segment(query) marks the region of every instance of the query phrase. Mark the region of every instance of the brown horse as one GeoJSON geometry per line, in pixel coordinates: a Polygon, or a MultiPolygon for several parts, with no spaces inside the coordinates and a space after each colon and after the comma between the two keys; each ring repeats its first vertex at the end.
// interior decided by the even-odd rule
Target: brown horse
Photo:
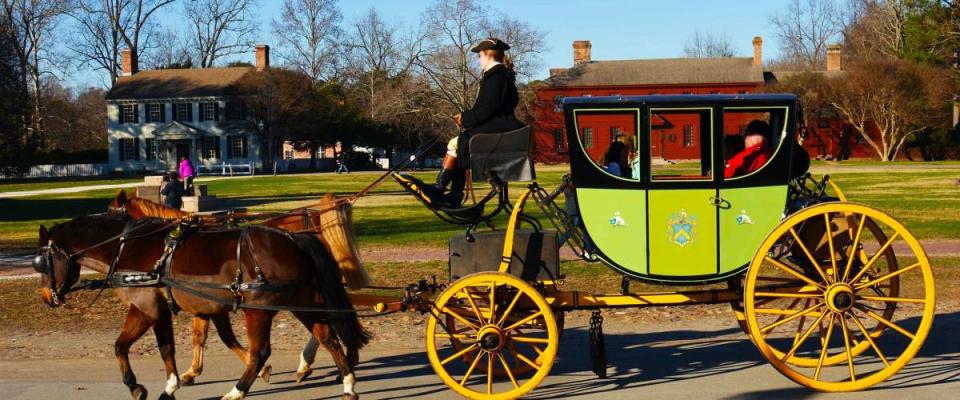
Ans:
{"type": "MultiPolygon", "coordinates": [[[[187,286],[172,287],[169,299],[155,287],[117,289],[118,296],[130,307],[115,349],[126,384],[136,400],[146,398],[146,389],[137,383],[128,361],[128,348],[152,326],[157,336],[169,379],[162,398],[171,398],[179,385],[175,362],[171,314],[167,301],[171,298],[179,308],[192,314],[203,316],[222,315],[232,310],[232,301],[241,295],[244,309],[248,340],[250,344],[249,363],[242,377],[224,399],[239,399],[244,397],[270,354],[269,334],[272,320],[277,311],[270,306],[314,307],[320,304],[339,310],[352,310],[334,261],[322,244],[311,235],[295,235],[269,227],[253,226],[244,229],[199,230],[180,241],[176,251],[169,254],[166,277],[187,286]],[[252,285],[250,290],[230,290],[225,288],[239,281],[252,285]]],[[[87,216],[59,224],[50,229],[40,228],[40,254],[34,264],[41,276],[41,298],[51,306],[61,305],[78,278],[81,265],[107,274],[113,264],[116,271],[151,272],[165,253],[167,237],[177,228],[177,224],[157,219],[149,219],[128,223],[116,216],[87,216]]],[[[353,368],[358,361],[358,351],[370,338],[352,312],[318,313],[299,310],[293,313],[331,353],[343,377],[345,399],[355,399],[353,368]]]]}
{"type": "MultiPolygon", "coordinates": [[[[369,278],[360,260],[352,227],[352,208],[349,203],[337,200],[332,193],[327,193],[321,202],[311,207],[306,207],[279,214],[255,214],[239,213],[230,215],[229,219],[258,220],[264,225],[276,227],[287,231],[314,234],[335,258],[344,280],[350,289],[359,289],[369,285],[369,278]]],[[[165,206],[127,193],[122,188],[108,206],[108,212],[118,215],[126,215],[134,219],[148,218],[153,217],[174,220],[197,220],[212,223],[227,223],[228,219],[217,217],[199,217],[183,211],[165,206]]],[[[184,385],[192,384],[202,372],[203,364],[203,352],[209,327],[209,320],[205,317],[195,317],[193,321],[193,355],[191,368],[180,377],[184,385]]],[[[312,336],[301,353],[300,361],[296,374],[296,382],[301,382],[312,373],[311,365],[314,361],[319,344],[312,336]]],[[[246,350],[235,341],[229,342],[221,336],[227,346],[245,361],[246,350]]],[[[229,318],[225,316],[213,320],[218,332],[225,331],[232,336],[229,324],[224,324],[222,318],[229,318]]],[[[269,365],[260,373],[265,381],[269,381],[269,365]]]]}

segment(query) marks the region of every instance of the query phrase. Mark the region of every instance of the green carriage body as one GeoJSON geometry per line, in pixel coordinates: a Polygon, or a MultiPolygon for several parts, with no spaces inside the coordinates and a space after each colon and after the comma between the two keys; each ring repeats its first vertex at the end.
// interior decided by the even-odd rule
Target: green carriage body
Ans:
{"type": "Polygon", "coordinates": [[[609,266],[630,277],[662,283],[691,284],[718,282],[744,272],[759,245],[785,215],[789,179],[809,165],[793,155],[800,149],[797,133],[798,98],[787,94],[756,94],[752,95],[715,95],[588,97],[563,99],[572,176],[576,190],[580,216],[594,247],[593,253],[609,266]],[[725,137],[742,134],[743,124],[733,119],[753,115],[765,115],[772,129],[769,144],[773,152],[768,162],[755,172],[729,179],[723,177],[725,137]],[[634,139],[626,141],[635,153],[634,175],[628,178],[612,175],[596,159],[598,136],[597,127],[606,127],[603,121],[618,120],[619,127],[609,129],[634,139]],[[695,162],[681,161],[668,165],[665,143],[675,141],[681,134],[687,154],[695,153],[695,162]]]}

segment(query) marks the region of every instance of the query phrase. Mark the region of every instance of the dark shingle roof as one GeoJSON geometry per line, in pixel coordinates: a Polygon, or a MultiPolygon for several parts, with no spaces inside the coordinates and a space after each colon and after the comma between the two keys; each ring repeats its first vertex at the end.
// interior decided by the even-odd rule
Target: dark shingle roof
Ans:
{"type": "Polygon", "coordinates": [[[255,70],[251,67],[231,67],[227,68],[153,70],[140,72],[131,76],[120,77],[105,97],[109,100],[129,100],[192,97],[222,96],[229,95],[232,88],[242,77],[255,70]]]}
{"type": "Polygon", "coordinates": [[[578,65],[548,78],[546,82],[552,86],[603,86],[648,85],[700,84],[748,83],[764,83],[763,66],[753,65],[753,58],[709,58],[705,59],[689,58],[675,58],[673,59],[654,59],[595,61],[578,65]]]}

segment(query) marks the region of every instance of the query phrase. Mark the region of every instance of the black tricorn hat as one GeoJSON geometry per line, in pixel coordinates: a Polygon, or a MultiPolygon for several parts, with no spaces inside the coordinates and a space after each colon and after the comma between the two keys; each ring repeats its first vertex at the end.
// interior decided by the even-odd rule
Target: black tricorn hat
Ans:
{"type": "Polygon", "coordinates": [[[509,45],[499,39],[491,37],[484,40],[474,46],[470,50],[471,52],[478,53],[484,50],[492,49],[496,50],[505,51],[511,48],[509,45]]]}

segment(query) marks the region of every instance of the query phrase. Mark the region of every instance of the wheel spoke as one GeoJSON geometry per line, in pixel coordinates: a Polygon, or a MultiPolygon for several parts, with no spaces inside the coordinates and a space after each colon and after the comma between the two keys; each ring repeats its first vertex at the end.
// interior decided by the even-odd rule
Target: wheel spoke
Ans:
{"type": "Polygon", "coordinates": [[[820,373],[821,371],[829,350],[829,343],[831,339],[836,315],[831,312],[830,318],[830,322],[827,328],[826,336],[822,338],[823,342],[819,359],[815,369],[813,380],[819,380],[820,373]]]}
{"type": "Polygon", "coordinates": [[[916,339],[915,335],[904,329],[898,325],[875,313],[869,310],[858,307],[858,308],[872,318],[885,325],[890,328],[895,330],[912,340],[916,339]]]}
{"type": "Polygon", "coordinates": [[[854,258],[856,252],[860,241],[864,224],[867,218],[866,216],[861,216],[856,233],[853,238],[853,243],[851,247],[844,273],[842,282],[847,282],[854,258]]]}
{"type": "Polygon", "coordinates": [[[472,336],[470,335],[455,333],[451,334],[447,333],[437,333],[436,332],[435,337],[440,338],[447,338],[461,340],[468,339],[472,336]]]}
{"type": "Polygon", "coordinates": [[[812,254],[800,238],[799,236],[793,228],[790,228],[790,232],[807,257],[811,264],[813,266],[824,281],[825,282],[831,282],[812,254]]]}
{"type": "Polygon", "coordinates": [[[515,388],[520,388],[511,370],[502,354],[503,353],[497,353],[497,356],[506,373],[514,387],[515,388]]]}
{"type": "Polygon", "coordinates": [[[441,365],[445,365],[453,360],[459,358],[473,350],[478,350],[478,344],[474,343],[457,352],[451,356],[445,359],[440,362],[441,365]]]}
{"type": "Polygon", "coordinates": [[[540,370],[540,366],[532,361],[528,358],[522,354],[517,351],[513,350],[514,353],[517,358],[530,366],[536,370],[540,370]]]}
{"type": "Polygon", "coordinates": [[[803,334],[798,337],[793,346],[781,359],[781,361],[785,361],[793,356],[800,347],[807,339],[813,332],[815,328],[819,325],[822,320],[826,315],[825,313],[821,313],[811,325],[803,334]]]}
{"type": "Polygon", "coordinates": [[[825,227],[829,246],[831,266],[832,266],[832,276],[835,283],[838,279],[838,274],[836,260],[836,255],[834,246],[833,235],[831,227],[831,223],[829,213],[824,213],[825,227]]]}
{"type": "Polygon", "coordinates": [[[504,332],[508,332],[542,315],[543,314],[542,310],[528,316],[506,328],[503,329],[504,332]]]}
{"type": "Polygon", "coordinates": [[[483,352],[479,352],[476,356],[468,369],[465,373],[460,382],[460,386],[465,386],[466,381],[467,381],[474,370],[479,361],[483,354],[483,352]]]}
{"type": "Polygon", "coordinates": [[[492,281],[490,286],[489,301],[490,307],[490,317],[488,321],[491,324],[497,319],[495,310],[496,306],[495,299],[495,292],[496,282],[492,281]]]}
{"type": "Polygon", "coordinates": [[[862,324],[857,316],[852,312],[849,313],[858,329],[864,336],[874,351],[879,357],[888,368],[890,365],[886,357],[880,350],[869,333],[862,324]]]}
{"type": "Polygon", "coordinates": [[[754,297],[784,298],[804,299],[811,298],[822,298],[824,295],[817,293],[800,293],[778,292],[755,292],[754,297]]]}
{"type": "MultiPolygon", "coordinates": [[[[759,314],[768,314],[775,315],[788,316],[793,314],[798,311],[795,309],[755,309],[755,312],[759,314]]],[[[817,317],[823,313],[817,312],[811,312],[806,316],[817,317]]]]}
{"type": "Polygon", "coordinates": [[[487,368],[486,372],[487,378],[487,385],[486,387],[487,391],[487,395],[492,394],[493,386],[493,379],[494,375],[493,370],[493,359],[491,354],[487,352],[487,368]]]}
{"type": "Polygon", "coordinates": [[[765,334],[768,333],[778,326],[784,324],[802,316],[810,313],[823,306],[825,304],[821,302],[813,306],[797,312],[788,316],[783,319],[770,324],[760,329],[760,332],[765,334]]]}
{"type": "Polygon", "coordinates": [[[480,328],[475,324],[470,321],[463,316],[458,313],[453,311],[453,309],[448,307],[444,307],[443,312],[448,314],[459,320],[468,326],[475,330],[479,331],[480,328]]]}
{"type": "Polygon", "coordinates": [[[483,324],[485,320],[481,312],[473,299],[473,295],[469,292],[469,287],[465,287],[460,291],[466,294],[466,298],[471,308],[475,314],[479,323],[483,324]]]}
{"type": "Polygon", "coordinates": [[[517,292],[511,302],[506,309],[496,324],[498,326],[502,326],[506,319],[517,303],[521,296],[522,292],[518,291],[517,292]]]}
{"type": "Polygon", "coordinates": [[[919,262],[904,268],[900,269],[880,277],[874,279],[854,287],[854,290],[858,291],[863,289],[877,284],[899,275],[903,274],[921,266],[919,262]]]}
{"type": "Polygon", "coordinates": [[[855,282],[859,280],[872,266],[875,261],[889,248],[896,238],[898,238],[901,232],[895,232],[887,241],[874,255],[870,260],[868,260],[862,268],[854,278],[849,281],[851,282],[855,282]]]}
{"type": "Polygon", "coordinates": [[[531,343],[548,344],[549,340],[547,339],[531,337],[515,336],[510,336],[509,339],[522,343],[531,343]]]}
{"type": "MultiPolygon", "coordinates": [[[[803,315],[800,319],[798,324],[794,341],[794,344],[801,340],[801,335],[806,321],[807,315],[803,315]]],[[[804,302],[804,307],[809,307],[810,305],[811,299],[805,299],[804,302]]]]}
{"type": "Polygon", "coordinates": [[[856,375],[854,366],[853,361],[853,355],[850,348],[850,339],[848,330],[846,325],[844,316],[842,314],[839,316],[839,320],[844,339],[845,352],[846,352],[849,371],[851,378],[851,382],[856,382],[856,375]]]}
{"type": "Polygon", "coordinates": [[[809,284],[823,289],[823,285],[820,284],[807,277],[796,270],[787,266],[779,261],[772,258],[766,255],[765,260],[767,261],[777,268],[782,270],[809,284]]]}
{"type": "Polygon", "coordinates": [[[926,304],[928,300],[924,299],[904,298],[896,297],[874,296],[865,295],[863,296],[857,296],[861,299],[870,301],[889,302],[900,302],[907,303],[926,304]]]}

